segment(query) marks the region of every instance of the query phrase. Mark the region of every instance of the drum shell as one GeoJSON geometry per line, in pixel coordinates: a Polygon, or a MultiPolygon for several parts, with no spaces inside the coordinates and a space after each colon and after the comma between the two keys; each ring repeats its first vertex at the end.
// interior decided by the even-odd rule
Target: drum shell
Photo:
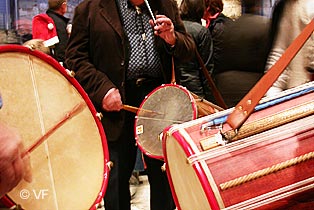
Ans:
{"type": "MultiPolygon", "coordinates": [[[[219,113],[182,124],[168,127],[164,132],[163,148],[168,176],[176,203],[179,209],[219,209],[223,208],[232,209],[272,209],[282,207],[286,208],[304,197],[313,197],[314,160],[310,159],[283,169],[262,176],[227,189],[222,189],[220,185],[230,181],[245,177],[270,168],[282,163],[313,152],[314,136],[313,115],[308,116],[275,128],[235,141],[224,146],[218,146],[203,152],[201,141],[207,138],[211,138],[218,131],[214,129],[201,132],[202,125],[210,120],[215,119],[215,115],[224,115],[219,113]],[[194,158],[205,154],[205,158],[194,158]]],[[[265,117],[303,103],[314,97],[314,93],[311,93],[252,114],[248,120],[248,122],[265,117]]],[[[223,129],[230,130],[227,124],[223,129]]],[[[226,110],[225,114],[229,113],[233,110],[226,110]]]]}
{"type": "Polygon", "coordinates": [[[109,161],[109,156],[105,134],[97,113],[88,96],[73,76],[54,59],[50,56],[36,50],[32,50],[24,46],[6,45],[0,47],[0,60],[1,64],[0,75],[0,88],[5,104],[0,112],[0,120],[13,127],[17,128],[22,137],[26,149],[43,135],[70,111],[77,104],[84,104],[83,110],[74,116],[49,136],[47,140],[32,152],[30,156],[32,168],[33,179],[31,183],[22,182],[1,200],[9,207],[19,204],[26,209],[38,209],[44,206],[51,206],[51,208],[71,209],[79,207],[85,209],[95,209],[102,200],[106,190],[109,173],[107,165],[109,161]],[[30,196],[26,198],[21,195],[25,194],[30,196]],[[90,180],[88,183],[82,180],[90,180]]]}

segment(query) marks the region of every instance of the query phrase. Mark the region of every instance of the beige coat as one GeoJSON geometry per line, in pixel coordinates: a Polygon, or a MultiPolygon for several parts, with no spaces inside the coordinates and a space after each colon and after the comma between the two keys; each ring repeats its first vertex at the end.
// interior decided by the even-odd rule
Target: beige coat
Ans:
{"type": "MultiPolygon", "coordinates": [[[[266,72],[277,61],[287,48],[292,42],[301,32],[305,27],[314,17],[314,0],[285,0],[285,4],[281,19],[280,20],[279,26],[277,29],[277,35],[274,41],[270,52],[268,58],[266,66],[266,72]]],[[[267,96],[274,95],[279,92],[308,82],[311,80],[311,75],[308,70],[314,70],[314,35],[313,33],[309,39],[284,71],[266,94],[267,96]]]]}

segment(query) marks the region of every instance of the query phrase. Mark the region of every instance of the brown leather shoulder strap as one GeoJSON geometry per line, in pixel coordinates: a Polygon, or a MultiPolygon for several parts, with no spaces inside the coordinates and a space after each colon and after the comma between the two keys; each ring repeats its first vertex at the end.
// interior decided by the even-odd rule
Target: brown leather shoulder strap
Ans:
{"type": "Polygon", "coordinates": [[[229,115],[227,119],[227,123],[234,129],[238,129],[247,119],[253,111],[255,107],[263,96],[265,95],[267,91],[277,79],[304,44],[309,37],[312,33],[314,29],[314,18],[303,30],[299,36],[295,39],[280,58],[268,71],[255,85],[249,92],[235,107],[234,111],[229,115]]]}
{"type": "Polygon", "coordinates": [[[196,49],[196,56],[204,74],[212,91],[212,93],[218,104],[221,108],[226,109],[228,108],[222,96],[216,86],[204,63],[200,55],[196,49]]]}

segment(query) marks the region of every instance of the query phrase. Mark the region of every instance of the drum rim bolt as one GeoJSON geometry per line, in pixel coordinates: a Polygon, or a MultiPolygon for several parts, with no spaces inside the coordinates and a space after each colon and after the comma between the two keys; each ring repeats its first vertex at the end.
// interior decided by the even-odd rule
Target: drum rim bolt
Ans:
{"type": "Polygon", "coordinates": [[[247,105],[251,105],[252,104],[252,100],[250,98],[247,102],[247,105]]]}
{"type": "Polygon", "coordinates": [[[161,167],[162,172],[165,172],[166,170],[166,163],[164,163],[161,167]]]}
{"type": "Polygon", "coordinates": [[[72,70],[66,69],[67,74],[71,77],[74,78],[75,74],[76,73],[72,70]]]}
{"type": "Polygon", "coordinates": [[[114,163],[111,161],[110,161],[106,164],[109,170],[112,170],[110,169],[114,167],[114,163]]]}
{"type": "Polygon", "coordinates": [[[103,115],[101,112],[98,112],[97,114],[96,112],[96,116],[101,122],[103,115]]]}

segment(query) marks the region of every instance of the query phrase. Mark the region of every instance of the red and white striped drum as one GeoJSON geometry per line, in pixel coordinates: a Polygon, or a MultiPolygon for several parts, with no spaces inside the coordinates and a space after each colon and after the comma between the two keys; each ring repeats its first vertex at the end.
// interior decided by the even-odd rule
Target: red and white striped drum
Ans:
{"type": "Polygon", "coordinates": [[[226,122],[227,117],[233,109],[223,111],[181,124],[170,126],[164,130],[163,149],[166,166],[166,171],[177,207],[182,210],[227,209],[285,209],[296,204],[302,199],[314,198],[314,100],[314,83],[309,83],[282,93],[275,98],[263,98],[246,122],[237,131],[233,131],[226,122]]]}
{"type": "Polygon", "coordinates": [[[4,105],[0,111],[0,121],[18,129],[25,147],[29,148],[39,139],[47,134],[60,120],[64,119],[79,103],[82,107],[81,111],[65,121],[63,125],[51,132],[47,139],[30,153],[31,168],[33,181],[29,183],[22,181],[0,201],[8,207],[19,205],[25,210],[42,209],[95,209],[99,207],[106,190],[109,172],[109,157],[105,134],[97,113],[87,95],[77,81],[56,61],[51,57],[41,52],[22,46],[12,45],[0,46],[0,89],[4,103],[4,105]]]}
{"type": "Polygon", "coordinates": [[[222,110],[221,108],[205,100],[199,98],[182,86],[174,84],[164,84],[154,89],[150,94],[148,94],[144,99],[138,110],[135,121],[135,137],[139,147],[143,153],[153,158],[159,159],[163,159],[162,142],[162,131],[168,126],[174,124],[186,122],[197,118],[198,117],[207,115],[222,110]]]}

